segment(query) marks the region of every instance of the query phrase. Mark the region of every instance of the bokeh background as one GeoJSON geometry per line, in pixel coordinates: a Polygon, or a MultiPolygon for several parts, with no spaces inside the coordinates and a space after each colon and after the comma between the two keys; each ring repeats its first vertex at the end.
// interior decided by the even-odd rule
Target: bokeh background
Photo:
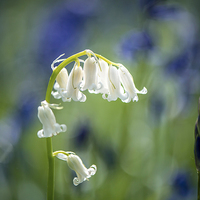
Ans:
{"type": "MultiPolygon", "coordinates": [[[[51,72],[50,63],[64,52],[66,57],[88,48],[112,61],[124,64],[132,74],[136,85],[139,90],[145,86],[148,90],[147,95],[139,95],[139,101],[126,104],[118,100],[114,102],[108,102],[100,96],[85,92],[88,100],[84,103],[77,102],[63,103],[64,110],[54,112],[58,122],[66,124],[68,128],[67,132],[53,138],[54,150],[74,151],[80,156],[87,167],[95,163],[98,169],[97,174],[85,182],[76,187],[71,183],[75,174],[70,170],[64,161],[56,160],[55,187],[55,199],[84,200],[103,200],[107,199],[124,200],[132,199],[143,200],[189,200],[196,199],[197,181],[193,151],[194,147],[194,126],[197,116],[198,99],[200,95],[200,66],[199,14],[200,2],[196,0],[163,1],[159,0],[59,0],[55,1],[51,0],[0,0],[0,87],[1,91],[0,104],[0,200],[42,200],[46,199],[47,177],[47,165],[46,140],[37,138],[37,132],[42,126],[37,117],[37,108],[44,99],[47,86],[51,72]]],[[[58,103],[62,102],[51,98],[52,102],[58,103]]]]}

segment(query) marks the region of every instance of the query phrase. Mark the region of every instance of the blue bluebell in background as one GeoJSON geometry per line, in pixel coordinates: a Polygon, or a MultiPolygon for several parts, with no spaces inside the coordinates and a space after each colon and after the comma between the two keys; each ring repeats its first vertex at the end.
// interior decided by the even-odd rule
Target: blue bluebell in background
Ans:
{"type": "Polygon", "coordinates": [[[177,77],[182,77],[186,71],[191,65],[192,60],[192,56],[191,51],[187,50],[184,51],[180,53],[180,54],[176,56],[167,63],[169,64],[167,64],[165,69],[166,69],[167,74],[174,75],[179,76],[177,77]]]}
{"type": "Polygon", "coordinates": [[[91,16],[93,16],[94,12],[96,8],[96,3],[89,3],[89,5],[85,5],[89,2],[83,1],[82,3],[78,1],[70,1],[58,5],[53,7],[50,11],[49,15],[46,20],[43,21],[43,25],[41,27],[39,39],[38,55],[39,61],[45,68],[50,68],[49,66],[53,60],[63,53],[65,53],[65,57],[68,57],[86,48],[84,44],[86,39],[87,39],[86,34],[86,28],[87,20],[89,20],[91,16]]]}
{"type": "Polygon", "coordinates": [[[150,34],[146,31],[140,31],[142,32],[136,31],[131,31],[123,36],[119,45],[119,50],[120,54],[124,59],[133,60],[137,58],[138,53],[149,53],[147,52],[153,50],[154,45],[153,40],[150,34]]]}
{"type": "Polygon", "coordinates": [[[161,4],[159,5],[155,5],[150,7],[150,9],[148,9],[148,16],[152,18],[157,19],[168,20],[177,18],[179,15],[181,10],[179,6],[177,5],[171,5],[161,4]]]}
{"type": "Polygon", "coordinates": [[[188,172],[187,171],[179,170],[178,172],[174,174],[174,176],[172,180],[172,186],[171,184],[172,189],[172,193],[168,200],[179,200],[183,199],[186,200],[190,200],[195,198],[195,191],[191,182],[191,177],[190,177],[188,172]]]}
{"type": "Polygon", "coordinates": [[[155,125],[159,125],[161,122],[162,118],[165,113],[166,109],[166,105],[164,104],[166,104],[164,96],[160,94],[158,94],[154,92],[151,96],[150,99],[149,110],[150,108],[149,114],[150,114],[149,118],[151,122],[155,125]]]}
{"type": "Polygon", "coordinates": [[[82,149],[87,147],[89,143],[89,139],[92,137],[91,133],[92,131],[90,123],[88,120],[83,120],[85,121],[78,122],[74,131],[74,132],[73,136],[74,134],[73,142],[77,149],[82,149]]]}

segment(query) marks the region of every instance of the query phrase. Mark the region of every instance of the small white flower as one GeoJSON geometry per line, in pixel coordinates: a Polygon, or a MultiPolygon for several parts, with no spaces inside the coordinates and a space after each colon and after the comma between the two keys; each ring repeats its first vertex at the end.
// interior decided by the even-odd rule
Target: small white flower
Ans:
{"type": "Polygon", "coordinates": [[[108,93],[106,97],[106,94],[103,94],[103,98],[108,100],[109,101],[114,101],[118,99],[116,98],[120,98],[123,101],[127,99],[128,98],[128,94],[123,92],[125,91],[124,90],[122,86],[121,85],[121,84],[118,71],[117,68],[111,65],[109,66],[108,75],[108,81],[107,79],[109,93],[108,93]]]}
{"type": "MultiPolygon", "coordinates": [[[[76,155],[72,153],[70,153],[68,154],[70,155],[66,155],[62,153],[58,153],[56,156],[60,159],[66,161],[67,161],[69,167],[76,172],[77,175],[78,176],[73,179],[73,184],[76,186],[84,181],[89,179],[90,177],[96,173],[97,169],[96,165],[92,165],[89,169],[86,168],[79,156],[76,155]]],[[[69,153],[68,152],[66,152],[67,154],[69,153]]]]}
{"type": "Polygon", "coordinates": [[[132,100],[133,101],[138,101],[138,97],[137,94],[145,94],[147,93],[147,89],[145,87],[140,91],[136,88],[134,83],[133,78],[129,71],[122,65],[120,65],[118,70],[119,72],[119,74],[121,82],[122,83],[125,90],[128,94],[128,98],[124,100],[123,101],[123,102],[128,103],[132,100]]]}
{"type": "Polygon", "coordinates": [[[38,107],[38,117],[40,121],[43,125],[43,129],[39,130],[37,134],[39,138],[48,137],[53,137],[51,136],[56,135],[61,132],[65,132],[67,129],[66,125],[62,124],[60,126],[57,122],[56,124],[56,119],[54,114],[50,108],[49,106],[59,109],[59,107],[58,106],[53,104],[48,104],[46,101],[42,101],[41,104],[42,105],[38,107]]]}
{"type": "Polygon", "coordinates": [[[81,66],[78,67],[76,63],[75,65],[72,69],[70,73],[67,85],[66,92],[65,94],[64,92],[65,97],[67,98],[71,98],[75,101],[85,102],[86,100],[86,96],[81,92],[80,91],[80,85],[82,81],[83,73],[81,66]]]}
{"type": "Polygon", "coordinates": [[[56,78],[56,82],[54,86],[54,89],[57,90],[56,92],[52,91],[51,94],[52,94],[54,98],[58,99],[62,98],[62,99],[64,102],[69,101],[67,102],[71,101],[71,99],[66,97],[65,95],[67,91],[66,91],[68,80],[68,73],[66,68],[63,68],[59,73],[56,78]]]}
{"type": "Polygon", "coordinates": [[[84,79],[82,84],[81,85],[81,90],[83,91],[88,89],[90,93],[90,91],[95,91],[100,89],[102,84],[98,83],[98,78],[97,74],[98,68],[97,68],[98,66],[94,57],[89,57],[85,60],[84,65],[84,69],[83,67],[84,71],[83,69],[84,74],[83,79],[84,79]]]}
{"type": "Polygon", "coordinates": [[[100,89],[92,92],[91,93],[99,94],[97,93],[107,94],[109,92],[108,87],[108,68],[109,70],[108,64],[107,62],[101,59],[99,59],[99,62],[101,69],[98,67],[98,74],[97,72],[98,78],[98,82],[103,86],[100,89]]]}

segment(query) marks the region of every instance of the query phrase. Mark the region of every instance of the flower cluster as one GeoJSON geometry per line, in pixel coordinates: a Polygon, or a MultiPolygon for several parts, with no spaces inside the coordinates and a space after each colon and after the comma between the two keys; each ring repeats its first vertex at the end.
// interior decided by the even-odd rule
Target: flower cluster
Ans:
{"type": "MultiPolygon", "coordinates": [[[[59,73],[56,78],[56,82],[54,86],[55,91],[52,92],[53,97],[57,99],[62,99],[64,102],[73,100],[75,101],[86,102],[86,97],[83,91],[87,90],[91,93],[95,93],[96,94],[101,93],[103,98],[109,101],[114,101],[120,98],[123,102],[128,103],[132,100],[133,101],[138,101],[138,97],[137,94],[146,94],[147,90],[145,87],[140,91],[136,88],[134,83],[133,78],[129,71],[121,64],[116,64],[116,66],[107,62],[101,58],[97,58],[95,54],[88,49],[88,57],[85,61],[78,59],[68,76],[67,68],[63,68],[59,73]],[[83,68],[80,64],[81,61],[83,64],[83,68]]],[[[53,70],[55,69],[54,64],[57,62],[64,60],[58,58],[51,64],[53,70]]]]}
{"type": "MultiPolygon", "coordinates": [[[[96,94],[101,93],[103,98],[109,101],[114,101],[120,98],[123,102],[127,103],[131,101],[138,101],[138,97],[137,94],[146,94],[148,90],[144,87],[140,92],[135,86],[132,75],[129,72],[122,64],[116,64],[97,54],[94,54],[91,50],[86,50],[71,57],[71,60],[63,59],[59,59],[62,55],[52,62],[51,67],[53,71],[47,90],[46,96],[46,100],[42,101],[40,106],[38,108],[38,117],[43,126],[43,129],[39,130],[37,134],[39,138],[49,138],[61,132],[65,132],[67,129],[66,125],[57,123],[55,116],[51,108],[56,109],[62,109],[58,104],[49,104],[51,93],[55,99],[61,99],[65,102],[69,102],[72,100],[82,102],[86,102],[86,97],[83,91],[87,90],[91,93],[95,93],[96,94]],[[76,61],[69,75],[67,69],[61,65],[60,68],[54,67],[55,64],[62,61],[68,64],[73,61],[76,61]],[[88,56],[86,60],[81,60],[78,55],[86,55],[88,56]],[[53,84],[56,91],[52,91],[53,84]],[[82,62],[84,66],[80,66],[82,62]]],[[[89,169],[87,169],[80,158],[76,154],[72,152],[57,151],[52,154],[62,160],[66,161],[71,169],[75,171],[77,175],[73,181],[74,185],[76,186],[89,178],[96,173],[97,169],[96,165],[92,165],[89,169]]]]}

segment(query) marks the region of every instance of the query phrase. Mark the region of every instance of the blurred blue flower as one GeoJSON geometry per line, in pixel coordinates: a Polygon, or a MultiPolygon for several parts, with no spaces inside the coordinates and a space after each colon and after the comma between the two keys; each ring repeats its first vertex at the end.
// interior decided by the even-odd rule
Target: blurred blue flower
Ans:
{"type": "Polygon", "coordinates": [[[194,68],[198,69],[199,72],[200,68],[199,66],[200,60],[200,42],[199,40],[195,40],[195,41],[191,48],[191,52],[193,56],[192,62],[192,66],[194,66],[194,68]]]}
{"type": "Polygon", "coordinates": [[[144,10],[148,10],[149,9],[157,3],[161,1],[164,1],[162,0],[137,0],[137,2],[140,8],[144,10]]]}
{"type": "Polygon", "coordinates": [[[148,32],[145,31],[139,32],[132,31],[127,34],[123,36],[119,45],[119,50],[121,55],[126,59],[130,60],[135,59],[137,53],[145,53],[153,49],[154,45],[153,40],[151,36],[148,32]]]}
{"type": "Polygon", "coordinates": [[[191,183],[191,180],[189,176],[188,172],[184,171],[178,171],[174,176],[172,180],[172,193],[168,200],[179,200],[183,199],[188,200],[193,199],[195,195],[193,187],[191,183]]]}
{"type": "Polygon", "coordinates": [[[94,1],[88,0],[68,0],[67,5],[67,9],[75,14],[89,16],[93,16],[97,10],[97,6],[99,5],[99,0],[92,0],[94,1]]]}
{"type": "Polygon", "coordinates": [[[35,97],[31,95],[32,96],[23,94],[23,98],[19,100],[19,103],[17,105],[16,115],[19,122],[20,123],[23,130],[29,126],[34,118],[36,118],[37,108],[37,101],[35,97]]]}
{"type": "Polygon", "coordinates": [[[85,19],[80,16],[74,14],[70,12],[63,8],[61,8],[61,10],[56,13],[53,14],[56,16],[49,17],[51,18],[47,21],[46,21],[42,31],[43,31],[41,35],[40,41],[41,47],[40,45],[39,55],[42,62],[47,64],[48,68],[52,60],[53,60],[59,55],[62,53],[66,53],[67,57],[71,52],[73,52],[76,46],[79,42],[84,30],[84,23],[85,19]]]}
{"type": "Polygon", "coordinates": [[[17,143],[19,140],[21,133],[21,126],[20,119],[18,118],[16,113],[11,113],[13,114],[8,114],[7,116],[0,120],[0,140],[4,140],[8,142],[8,143],[13,145],[17,143]]]}
{"type": "Polygon", "coordinates": [[[190,180],[187,173],[182,172],[178,172],[175,176],[172,183],[172,186],[175,192],[176,193],[183,197],[188,195],[189,194],[191,189],[191,185],[190,180]]]}
{"type": "Polygon", "coordinates": [[[164,72],[166,78],[174,78],[174,80],[177,84],[178,88],[178,93],[179,101],[183,103],[182,111],[183,111],[185,115],[189,109],[190,109],[192,104],[193,94],[198,92],[200,88],[198,82],[199,84],[199,73],[194,67],[192,64],[194,56],[190,48],[189,50],[184,51],[166,64],[164,72]]]}
{"type": "Polygon", "coordinates": [[[199,53],[200,53],[198,49],[194,50],[193,47],[191,47],[181,53],[175,57],[170,61],[166,64],[164,72],[170,76],[174,76],[175,77],[177,82],[179,82],[182,90],[188,94],[188,92],[192,92],[193,93],[198,92],[199,88],[200,87],[193,86],[197,83],[199,83],[199,74],[200,72],[198,63],[196,66],[195,63],[197,62],[199,53]]]}
{"type": "Polygon", "coordinates": [[[157,19],[169,20],[173,19],[172,20],[178,17],[182,10],[181,10],[180,6],[176,5],[168,5],[162,4],[164,5],[156,5],[151,7],[148,11],[148,13],[149,17],[157,19]]]}
{"type": "Polygon", "coordinates": [[[173,59],[172,60],[167,63],[169,64],[167,64],[165,69],[166,69],[167,74],[174,75],[181,77],[191,65],[192,60],[192,56],[191,51],[185,50],[187,51],[185,51],[181,53],[173,59]]]}
{"type": "Polygon", "coordinates": [[[91,135],[91,127],[89,121],[82,121],[84,122],[79,122],[77,126],[76,127],[75,132],[74,143],[77,148],[81,148],[86,147],[89,141],[89,139],[91,135]]]}
{"type": "Polygon", "coordinates": [[[65,53],[66,57],[70,56],[81,48],[86,48],[82,47],[84,42],[86,39],[85,30],[86,32],[86,23],[90,16],[94,12],[96,4],[93,3],[89,3],[89,6],[85,5],[85,9],[82,9],[83,5],[81,4],[86,1],[83,1],[80,5],[78,0],[74,1],[65,2],[64,4],[52,9],[47,20],[43,22],[40,35],[39,42],[40,43],[39,48],[38,54],[39,58],[39,62],[48,68],[52,61],[61,54],[65,53]],[[80,8],[82,12],[77,12],[80,8]]]}
{"type": "Polygon", "coordinates": [[[152,94],[150,98],[150,105],[149,105],[150,107],[149,112],[150,116],[149,117],[152,122],[156,125],[159,125],[161,121],[161,120],[166,108],[164,96],[161,96],[163,95],[156,93],[158,92],[156,92],[152,94]]]}
{"type": "Polygon", "coordinates": [[[106,164],[108,169],[110,170],[114,169],[117,164],[117,156],[113,148],[109,146],[103,146],[105,147],[101,147],[100,153],[102,157],[102,159],[105,163],[106,164]]]}

